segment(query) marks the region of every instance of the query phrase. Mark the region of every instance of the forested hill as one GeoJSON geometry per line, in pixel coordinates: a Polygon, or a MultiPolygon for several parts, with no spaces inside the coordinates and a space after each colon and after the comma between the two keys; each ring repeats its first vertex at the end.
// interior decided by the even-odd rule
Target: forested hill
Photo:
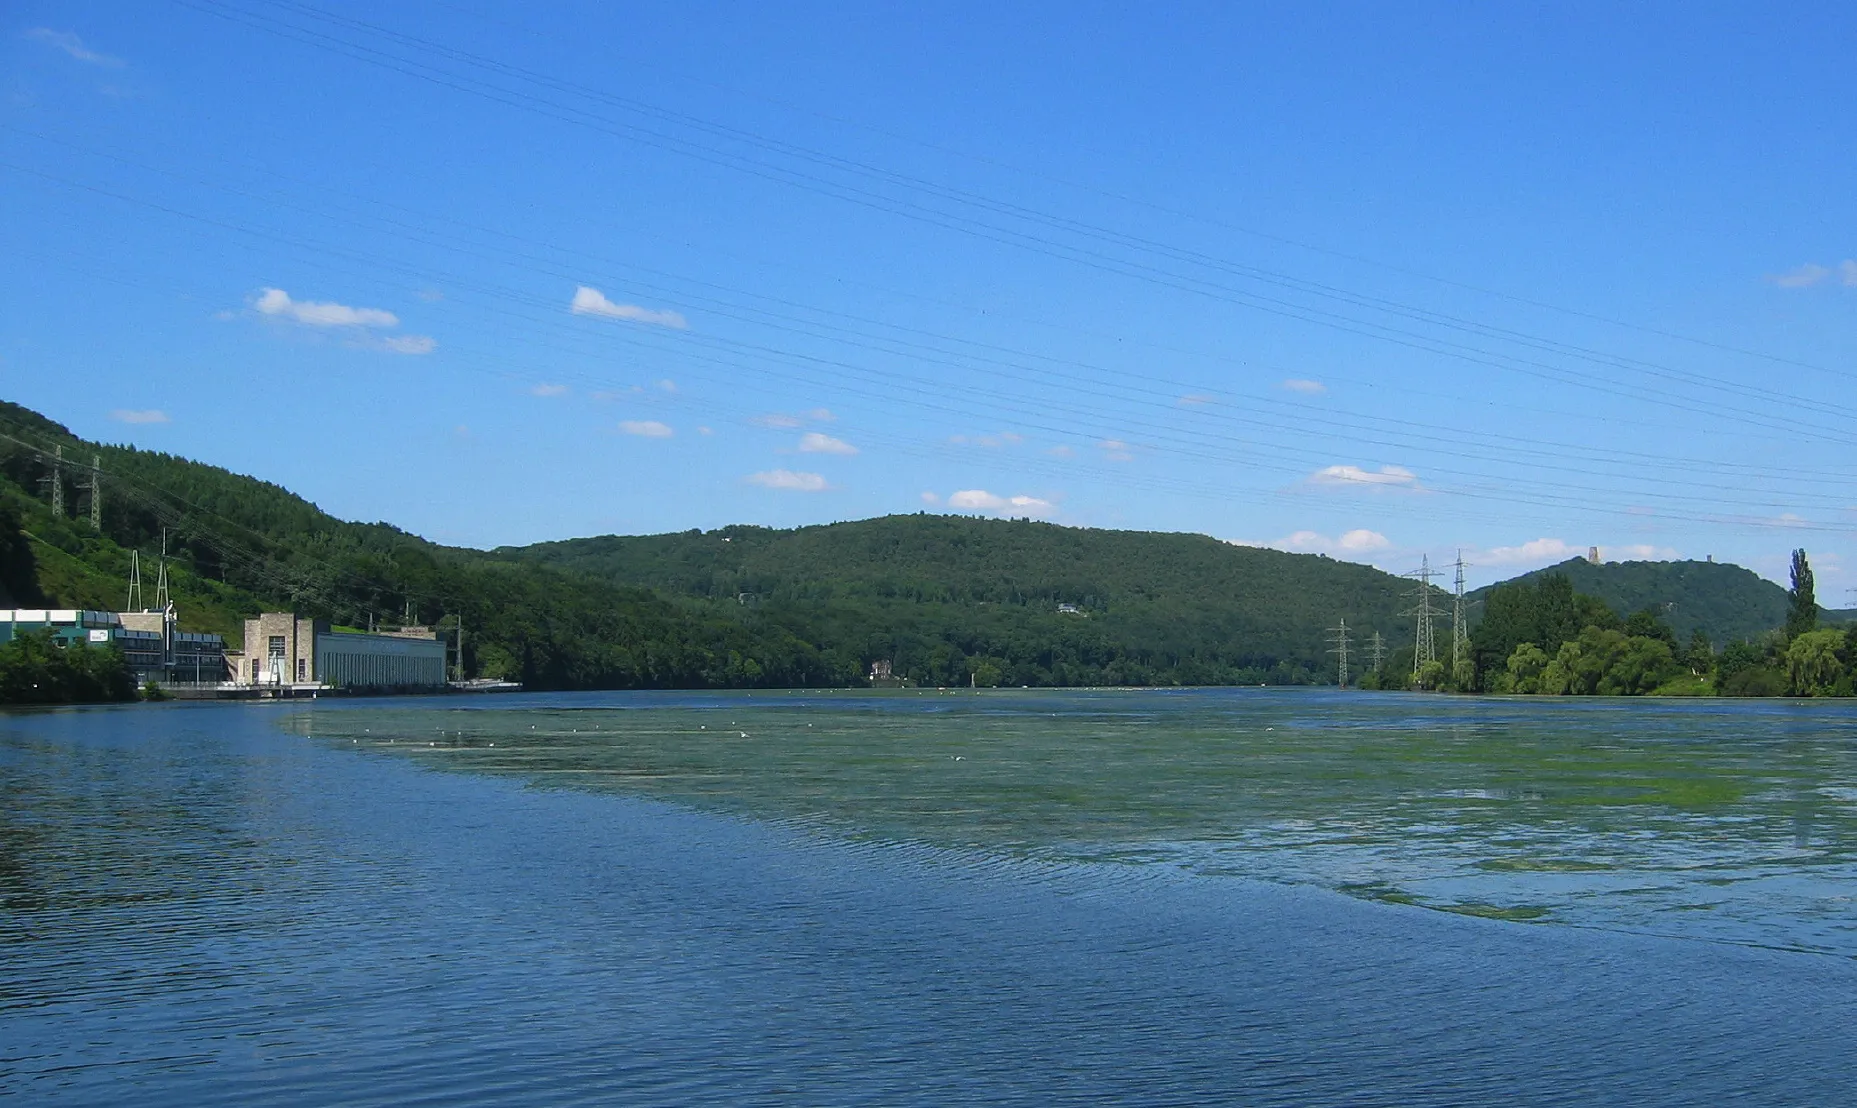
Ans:
{"type": "Polygon", "coordinates": [[[464,623],[466,673],[518,679],[538,688],[721,687],[859,684],[874,662],[891,661],[898,675],[934,684],[1172,684],[1333,681],[1324,630],[1346,616],[1360,657],[1373,629],[1402,640],[1404,582],[1367,567],[1227,544],[1202,536],[1082,530],[1028,522],[911,515],[785,532],[742,526],[718,532],[580,540],[491,553],[439,546],[386,524],[342,522],[281,487],[184,458],[85,441],[35,411],[0,401],[0,600],[30,606],[122,608],[133,551],[144,564],[144,603],[153,604],[154,564],[166,532],[173,591],[185,627],[239,637],[241,619],[262,610],[291,610],[350,626],[464,623]],[[102,495],[102,527],[93,530],[88,509],[94,459],[102,495]],[[54,465],[62,475],[64,511],[52,507],[54,465]]]}
{"type": "MultiPolygon", "coordinates": [[[[1752,640],[1785,624],[1789,598],[1786,589],[1738,565],[1705,561],[1631,561],[1594,564],[1579,557],[1514,579],[1526,582],[1552,573],[1568,577],[1575,591],[1598,598],[1623,615],[1651,608],[1659,613],[1682,642],[1687,642],[1694,631],[1701,628],[1718,648],[1732,641],[1752,640]]],[[[1824,612],[1826,620],[1838,621],[1850,616],[1850,612],[1824,612]]],[[[1471,594],[1479,600],[1489,588],[1471,594]]]]}
{"type": "Polygon", "coordinates": [[[117,610],[124,607],[132,550],[142,557],[145,604],[152,604],[163,533],[167,535],[173,594],[185,628],[221,632],[238,645],[242,619],[263,610],[288,610],[350,626],[417,624],[453,627],[462,616],[466,674],[515,678],[538,688],[707,687],[845,685],[863,673],[861,658],[825,653],[742,606],[679,600],[543,566],[511,564],[476,551],[442,547],[388,525],[342,522],[276,485],[169,455],[81,441],[62,426],[28,409],[0,400],[0,587],[8,604],[117,610]],[[94,458],[100,478],[102,529],[90,525],[89,500],[94,458]],[[65,511],[53,511],[51,479],[61,447],[65,511]]]}
{"type": "Polygon", "coordinates": [[[1237,546],[1200,535],[1082,529],[1037,522],[919,514],[783,530],[741,526],[706,532],[588,538],[496,550],[497,557],[589,573],[609,581],[760,609],[807,640],[894,661],[898,671],[934,684],[960,682],[974,665],[1008,683],[1195,683],[1332,681],[1332,660],[1325,652],[1326,629],[1347,617],[1358,659],[1375,629],[1393,642],[1410,633],[1400,616],[1411,585],[1376,569],[1321,557],[1237,546]]]}

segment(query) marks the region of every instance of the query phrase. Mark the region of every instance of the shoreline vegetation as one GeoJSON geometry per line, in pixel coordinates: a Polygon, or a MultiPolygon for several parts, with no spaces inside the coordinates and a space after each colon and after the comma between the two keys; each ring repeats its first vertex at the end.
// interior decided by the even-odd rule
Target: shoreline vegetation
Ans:
{"type": "MultiPolygon", "coordinates": [[[[387,524],[343,522],[279,486],[179,457],[85,441],[37,412],[0,400],[0,607],[116,610],[135,554],[146,568],[161,559],[184,626],[238,638],[246,615],[284,609],[350,627],[425,625],[462,644],[458,677],[513,680],[532,690],[853,688],[893,683],[924,687],[1147,687],[1333,685],[1337,674],[1324,639],[1340,612],[1362,638],[1377,627],[1389,645],[1409,635],[1410,582],[1370,566],[1223,542],[1203,535],[1099,530],[1038,522],[922,513],[784,530],[745,526],[647,536],[606,536],[484,551],[438,545],[387,524]]],[[[1851,695],[1857,676],[1857,639],[1821,628],[1801,551],[1785,628],[1745,637],[1780,620],[1782,589],[1728,564],[1658,563],[1557,567],[1479,591],[1481,617],[1457,663],[1413,667],[1413,645],[1388,650],[1362,687],[1543,695],[1851,695]],[[1661,606],[1622,617],[1602,599],[1576,592],[1562,568],[1584,579],[1616,569],[1609,598],[1665,596],[1661,606]],[[1680,641],[1664,615],[1692,633],[1680,641]]],[[[119,656],[101,648],[67,655],[23,641],[0,653],[0,703],[96,702],[137,696],[119,656]]],[[[1448,632],[1435,656],[1451,658],[1448,632]]]]}
{"type": "Polygon", "coordinates": [[[1485,595],[1483,618],[1470,631],[1468,646],[1451,662],[1434,659],[1414,668],[1415,648],[1405,648],[1359,682],[1362,688],[1505,695],[1709,697],[1849,697],[1857,694],[1857,626],[1820,629],[1812,571],[1805,550],[1793,551],[1786,625],[1759,637],[1728,642],[1719,651],[1701,629],[1682,644],[1657,610],[1648,608],[1622,618],[1600,599],[1576,592],[1566,575],[1549,574],[1496,586],[1485,595]]]}

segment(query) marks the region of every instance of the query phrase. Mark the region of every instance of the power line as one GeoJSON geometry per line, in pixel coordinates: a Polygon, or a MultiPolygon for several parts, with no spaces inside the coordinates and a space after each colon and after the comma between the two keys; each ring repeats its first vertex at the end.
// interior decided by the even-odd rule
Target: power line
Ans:
{"type": "MultiPolygon", "coordinates": [[[[1586,388],[1713,416],[1725,413],[1673,397],[1668,391],[1627,391],[1615,384],[1617,374],[1580,372],[1510,355],[1506,364],[1489,359],[1504,357],[1482,349],[1227,286],[890,197],[630,124],[616,123],[583,109],[444,71],[429,65],[274,17],[234,11],[211,0],[175,0],[184,6],[450,89],[769,180],[1098,269],[1421,350],[1536,376],[1571,376],[1586,388]]],[[[1754,396],[1740,383],[1608,354],[1232,263],[895,173],[636,102],[303,5],[293,5],[305,17],[361,30],[377,43],[383,36],[470,67],[724,137],[789,157],[917,190],[947,200],[1128,249],[1138,250],[1431,325],[1591,362],[1610,370],[1625,368],[1703,388],[1754,396]]],[[[1761,420],[1740,411],[1726,416],[1759,425],[1761,420]]],[[[1837,429],[1820,426],[1820,435],[1835,436],[1837,429]]]]}
{"type": "MultiPolygon", "coordinates": [[[[809,334],[818,338],[826,338],[826,340],[843,342],[845,339],[845,332],[836,332],[836,334],[820,334],[811,330],[800,330],[800,334],[809,334]]],[[[1668,464],[1668,466],[1690,466],[1691,462],[1685,462],[1676,458],[1662,458],[1662,464],[1668,464]]],[[[1690,479],[1687,484],[1691,484],[1700,488],[1722,488],[1726,490],[1732,486],[1720,486],[1720,484],[1704,483],[1695,483],[1694,479],[1690,479]]],[[[1013,366],[1007,362],[1000,362],[994,358],[982,358],[982,360],[1003,366],[1014,367],[1017,369],[1029,369],[1029,367],[1017,366],[1013,366]]],[[[1559,451],[1555,451],[1548,457],[1557,457],[1569,449],[1578,449],[1578,447],[1564,447],[1563,444],[1559,451]]],[[[1717,502],[1720,497],[1681,497],[1681,499],[1711,499],[1717,502]]],[[[1365,442],[1378,442],[1378,444],[1389,445],[1385,440],[1365,440],[1365,442]]],[[[968,341],[966,340],[950,340],[945,336],[936,336],[936,338],[941,338],[948,341],[968,341]]],[[[1460,455],[1460,457],[1476,457],[1480,458],[1480,455],[1460,455]]],[[[890,347],[871,347],[871,349],[886,349],[887,352],[890,347]]],[[[1617,451],[1597,451],[1597,453],[1617,453],[1617,451]]],[[[1038,354],[1027,354],[1027,356],[1033,356],[1038,359],[1038,354]]],[[[916,347],[917,343],[907,343],[912,347],[916,347]]],[[[236,228],[236,230],[249,230],[249,228],[236,228]]],[[[851,345],[864,345],[864,343],[851,343],[851,345]]],[[[917,334],[928,334],[928,332],[917,332],[917,334]]],[[[877,322],[878,327],[883,327],[885,326],[877,322]]],[[[750,347],[750,349],[760,349],[760,347],[750,347]]],[[[953,362],[943,362],[943,364],[953,364],[953,362]]],[[[129,199],[133,202],[139,202],[139,200],[129,199]]],[[[754,293],[747,293],[747,295],[754,295],[754,293]]],[[[1447,451],[1447,453],[1454,453],[1454,451],[1447,451]]],[[[186,215],[186,213],[180,213],[180,215],[186,215]]],[[[1068,375],[1062,375],[1062,377],[1068,377],[1068,375]]],[[[115,193],[110,193],[110,195],[115,195],[115,193]]],[[[1317,421],[1322,421],[1322,419],[1317,419],[1317,421]]],[[[1565,466],[1560,466],[1560,468],[1565,468],[1565,466]]],[[[1840,499],[1840,497],[1835,497],[1835,499],[1840,499]]],[[[1825,507],[1825,505],[1820,505],[1820,507],[1825,507]]],[[[911,329],[902,329],[905,330],[913,330],[911,329]]],[[[128,200],[128,197],[123,198],[128,200]]],[[[728,312],[723,313],[728,315],[728,312]]],[[[866,322],[871,324],[871,321],[866,322]]],[[[1412,426],[1417,428],[1417,425],[1412,426]]]]}

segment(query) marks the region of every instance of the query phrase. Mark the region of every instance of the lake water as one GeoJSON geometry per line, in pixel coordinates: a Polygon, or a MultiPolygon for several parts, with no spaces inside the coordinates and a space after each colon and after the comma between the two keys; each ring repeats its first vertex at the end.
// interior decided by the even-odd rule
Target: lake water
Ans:
{"type": "Polygon", "coordinates": [[[0,715],[0,1094],[53,1103],[238,1104],[895,1103],[1384,1104],[1836,1104],[1857,1102],[1857,711],[1845,704],[1479,700],[1287,690],[945,693],[633,694],[267,705],[172,705],[0,715]]]}

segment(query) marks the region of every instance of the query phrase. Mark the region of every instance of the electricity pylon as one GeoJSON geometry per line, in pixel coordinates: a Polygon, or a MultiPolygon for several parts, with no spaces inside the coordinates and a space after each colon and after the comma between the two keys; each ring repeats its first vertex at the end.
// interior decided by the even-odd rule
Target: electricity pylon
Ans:
{"type": "Polygon", "coordinates": [[[1335,644],[1327,651],[1338,656],[1338,686],[1345,689],[1348,685],[1349,673],[1349,633],[1344,617],[1340,619],[1338,627],[1329,629],[1332,636],[1329,641],[1335,644]]]}
{"type": "Polygon", "coordinates": [[[1420,569],[1403,575],[1417,580],[1418,604],[1410,613],[1416,617],[1415,644],[1413,671],[1415,678],[1427,664],[1436,660],[1431,602],[1431,580],[1437,573],[1429,568],[1428,556],[1423,556],[1420,569]]]}

